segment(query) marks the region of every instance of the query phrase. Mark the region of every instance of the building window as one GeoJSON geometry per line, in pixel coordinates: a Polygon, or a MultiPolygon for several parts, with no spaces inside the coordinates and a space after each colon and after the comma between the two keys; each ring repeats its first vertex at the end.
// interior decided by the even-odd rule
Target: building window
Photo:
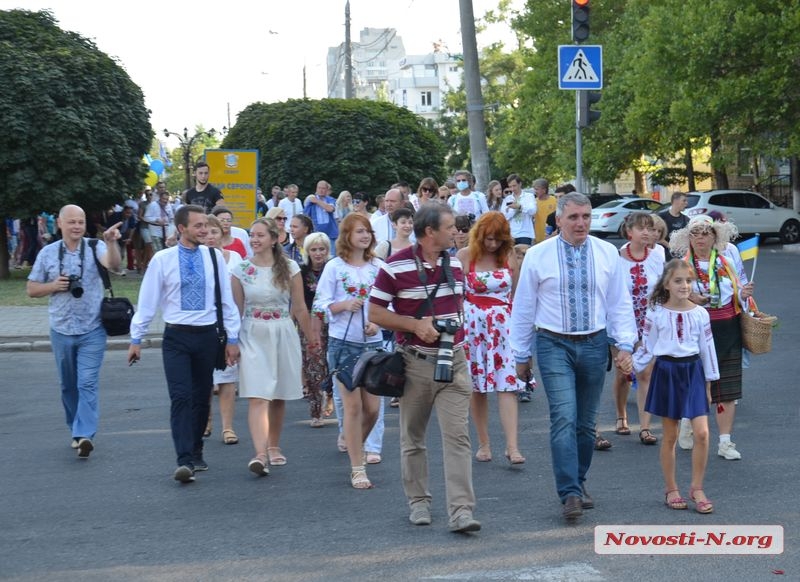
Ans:
{"type": "Polygon", "coordinates": [[[420,93],[421,99],[421,105],[424,106],[431,106],[432,104],[432,92],[430,91],[424,91],[420,93]]]}
{"type": "Polygon", "coordinates": [[[738,172],[740,176],[754,176],[753,157],[751,148],[745,147],[740,147],[738,153],[738,172]]]}

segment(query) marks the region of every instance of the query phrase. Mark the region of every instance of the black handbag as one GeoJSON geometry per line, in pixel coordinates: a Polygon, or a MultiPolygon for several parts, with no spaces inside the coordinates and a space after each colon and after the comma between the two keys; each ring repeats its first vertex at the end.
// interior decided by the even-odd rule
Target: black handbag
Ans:
{"type": "Polygon", "coordinates": [[[363,353],[356,362],[353,372],[353,384],[363,388],[369,393],[377,396],[402,397],[406,380],[405,373],[405,364],[403,355],[400,351],[391,352],[380,350],[363,353]]]}
{"type": "Polygon", "coordinates": [[[126,335],[130,333],[130,326],[135,311],[133,305],[128,298],[114,296],[107,268],[99,262],[96,251],[97,239],[89,240],[89,244],[95,260],[96,266],[104,285],[110,296],[104,296],[102,300],[100,314],[102,324],[108,336],[113,336],[126,335]]]}
{"type": "Polygon", "coordinates": [[[210,256],[214,271],[215,285],[215,301],[217,320],[216,324],[217,340],[218,343],[216,352],[214,370],[225,370],[227,367],[226,353],[227,339],[227,333],[224,327],[220,286],[217,259],[215,249],[209,247],[210,256]]]}

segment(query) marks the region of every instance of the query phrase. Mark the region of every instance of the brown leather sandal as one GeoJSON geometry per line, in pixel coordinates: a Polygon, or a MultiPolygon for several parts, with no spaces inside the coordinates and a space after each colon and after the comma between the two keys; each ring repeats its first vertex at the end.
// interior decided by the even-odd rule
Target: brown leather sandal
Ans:
{"type": "Polygon", "coordinates": [[[651,433],[650,429],[646,428],[639,431],[639,437],[642,444],[649,445],[654,445],[658,442],[658,438],[651,433]]]}

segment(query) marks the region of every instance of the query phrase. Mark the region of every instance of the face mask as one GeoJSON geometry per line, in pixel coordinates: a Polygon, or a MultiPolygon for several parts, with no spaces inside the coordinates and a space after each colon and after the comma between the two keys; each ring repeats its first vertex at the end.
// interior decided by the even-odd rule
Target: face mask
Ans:
{"type": "Polygon", "coordinates": [[[466,190],[467,189],[469,185],[467,181],[458,181],[456,184],[457,189],[460,191],[466,190]]]}

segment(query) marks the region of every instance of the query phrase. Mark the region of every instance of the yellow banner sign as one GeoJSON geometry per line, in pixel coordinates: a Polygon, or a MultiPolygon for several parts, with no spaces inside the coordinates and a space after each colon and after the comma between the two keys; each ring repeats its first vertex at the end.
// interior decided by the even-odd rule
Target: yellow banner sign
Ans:
{"type": "Polygon", "coordinates": [[[210,170],[209,182],[219,189],[222,193],[224,198],[224,204],[233,214],[233,221],[234,225],[247,229],[256,217],[256,195],[258,175],[259,151],[253,150],[207,149],[204,154],[210,170]]]}

